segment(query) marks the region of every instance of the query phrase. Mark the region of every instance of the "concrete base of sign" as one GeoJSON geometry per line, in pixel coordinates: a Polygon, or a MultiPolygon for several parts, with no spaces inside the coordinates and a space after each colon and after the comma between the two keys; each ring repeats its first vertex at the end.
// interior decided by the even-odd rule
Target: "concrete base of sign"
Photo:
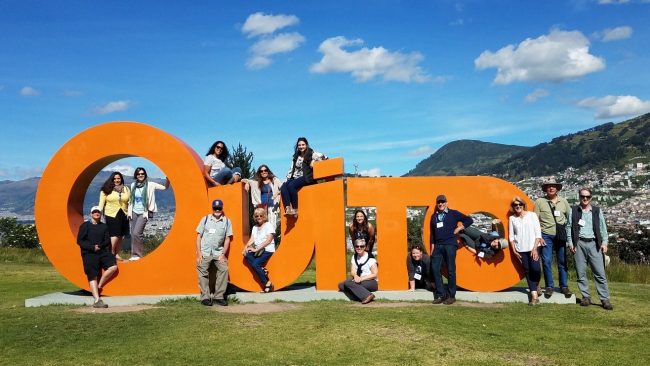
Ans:
{"type": "MultiPolygon", "coordinates": [[[[304,302],[323,300],[349,300],[343,293],[335,291],[318,291],[312,286],[290,286],[285,289],[267,294],[248,292],[238,292],[229,296],[235,297],[242,302],[262,303],[275,301],[304,302]]],[[[498,292],[481,292],[457,291],[456,300],[483,303],[508,303],[513,302],[528,303],[528,291],[523,288],[512,288],[498,292]]],[[[25,307],[35,307],[51,305],[90,305],[94,302],[92,296],[86,291],[81,290],[73,292],[57,292],[25,300],[25,307]]],[[[198,294],[183,294],[179,295],[150,295],[128,296],[103,296],[103,301],[110,306],[125,306],[143,304],[155,304],[165,300],[175,300],[188,298],[199,299],[198,294]]],[[[433,297],[432,293],[425,290],[417,290],[413,292],[405,291],[375,291],[376,300],[405,301],[431,301],[433,297]]],[[[557,304],[576,304],[575,294],[567,298],[557,291],[550,299],[540,295],[540,304],[552,303],[557,304]]]]}

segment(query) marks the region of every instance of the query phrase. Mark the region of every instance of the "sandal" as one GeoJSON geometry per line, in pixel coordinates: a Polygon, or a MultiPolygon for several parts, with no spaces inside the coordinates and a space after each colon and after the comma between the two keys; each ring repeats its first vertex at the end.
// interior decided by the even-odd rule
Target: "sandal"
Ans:
{"type": "Polygon", "coordinates": [[[273,292],[274,288],[274,285],[270,282],[268,282],[264,288],[263,293],[268,293],[273,292]]]}

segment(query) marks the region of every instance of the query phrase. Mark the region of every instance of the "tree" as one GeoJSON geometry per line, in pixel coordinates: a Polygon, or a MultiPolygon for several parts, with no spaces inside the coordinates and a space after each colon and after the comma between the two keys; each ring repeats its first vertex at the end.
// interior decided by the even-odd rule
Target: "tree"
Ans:
{"type": "Polygon", "coordinates": [[[242,172],[242,178],[252,178],[255,173],[255,170],[252,164],[254,156],[253,152],[248,152],[246,147],[243,147],[240,142],[237,147],[232,146],[230,151],[232,151],[227,160],[226,164],[231,167],[237,167],[241,168],[242,172]]]}
{"type": "Polygon", "coordinates": [[[36,248],[40,245],[34,224],[20,224],[15,217],[4,217],[0,219],[0,246],[5,247],[32,248],[36,248]]]}
{"type": "Polygon", "coordinates": [[[650,260],[650,230],[643,227],[637,227],[633,229],[622,229],[618,231],[619,239],[614,247],[620,259],[627,263],[640,264],[648,264],[650,260]]]}

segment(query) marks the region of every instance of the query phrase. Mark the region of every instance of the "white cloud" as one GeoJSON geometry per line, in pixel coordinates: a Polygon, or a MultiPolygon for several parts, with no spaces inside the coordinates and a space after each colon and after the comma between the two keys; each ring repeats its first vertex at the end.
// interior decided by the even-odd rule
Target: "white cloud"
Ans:
{"type": "Polygon", "coordinates": [[[20,95],[28,97],[37,96],[41,94],[40,91],[37,90],[30,86],[24,86],[24,87],[20,89],[20,95]]]}
{"type": "Polygon", "coordinates": [[[294,15],[268,15],[261,12],[250,14],[242,28],[242,33],[247,34],[247,37],[251,37],[273,33],[278,30],[285,27],[295,25],[299,23],[299,18],[294,15]]]}
{"type": "Polygon", "coordinates": [[[319,50],[323,55],[322,59],[310,67],[310,71],[316,73],[324,73],[337,72],[350,73],[359,82],[366,82],[380,76],[386,81],[413,82],[422,83],[431,80],[430,76],[424,73],[418,63],[423,60],[423,56],[416,51],[409,54],[404,54],[397,52],[392,52],[382,47],[375,47],[370,49],[365,47],[355,51],[346,51],[343,47],[358,46],[364,44],[361,39],[349,40],[342,36],[327,39],[320,44],[319,50]]]}
{"type": "Polygon", "coordinates": [[[122,173],[122,175],[129,176],[133,176],[135,169],[135,167],[128,165],[111,165],[101,170],[103,171],[114,172],[116,171],[122,173]]]}
{"type": "Polygon", "coordinates": [[[72,90],[68,89],[63,91],[64,96],[72,97],[81,96],[85,93],[82,92],[77,90],[72,90]]]}
{"type": "Polygon", "coordinates": [[[272,61],[270,57],[275,54],[291,52],[302,44],[305,39],[301,34],[293,32],[295,33],[283,33],[267,38],[262,39],[251,46],[250,51],[251,55],[245,65],[250,69],[260,69],[266,67],[271,64],[272,61]]]}
{"type": "Polygon", "coordinates": [[[630,2],[630,0],[597,0],[598,2],[598,4],[605,5],[612,5],[612,4],[616,5],[625,4],[630,2]]]}
{"type": "Polygon", "coordinates": [[[601,98],[593,97],[584,99],[578,102],[578,106],[585,108],[591,108],[596,110],[595,118],[602,119],[615,117],[639,115],[650,112],[650,100],[644,101],[635,96],[617,96],[609,95],[601,98]]]}
{"type": "Polygon", "coordinates": [[[434,149],[429,146],[425,145],[409,151],[407,153],[408,156],[422,156],[426,155],[426,156],[430,155],[436,151],[436,149],[434,149]]]}
{"type": "Polygon", "coordinates": [[[102,106],[94,108],[93,111],[94,114],[107,114],[120,111],[124,111],[128,109],[132,104],[129,100],[123,100],[121,101],[115,101],[109,102],[102,106]]]}
{"type": "Polygon", "coordinates": [[[508,84],[514,82],[561,81],[577,78],[593,72],[602,71],[605,67],[605,60],[589,53],[589,41],[580,31],[572,31],[552,30],[549,34],[533,39],[528,38],[517,45],[508,45],[495,52],[487,51],[482,52],[480,56],[474,60],[475,67],[480,70],[491,68],[497,68],[497,73],[493,83],[500,84],[508,84]]]}
{"type": "Polygon", "coordinates": [[[540,98],[545,97],[549,95],[549,92],[545,89],[540,88],[536,89],[525,97],[524,100],[527,103],[532,103],[536,101],[540,98]]]}
{"type": "Polygon", "coordinates": [[[380,168],[370,168],[372,169],[362,170],[358,172],[360,176],[373,177],[379,177],[381,174],[381,172],[380,168]]]}
{"type": "Polygon", "coordinates": [[[628,26],[622,26],[614,28],[608,28],[601,31],[593,33],[593,37],[602,41],[607,42],[625,39],[630,38],[633,32],[632,28],[628,26]]]}

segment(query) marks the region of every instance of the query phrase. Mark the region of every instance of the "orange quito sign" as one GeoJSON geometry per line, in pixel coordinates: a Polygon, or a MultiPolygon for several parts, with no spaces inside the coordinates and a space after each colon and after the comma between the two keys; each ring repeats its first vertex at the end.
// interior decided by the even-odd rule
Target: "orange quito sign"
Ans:
{"type": "MultiPolygon", "coordinates": [[[[217,197],[225,202],[227,216],[232,220],[234,236],[229,253],[229,281],[240,288],[256,292],[261,288],[240,252],[250,236],[248,221],[248,196],[241,183],[209,188],[202,174],[203,164],[201,157],[181,140],[161,130],[145,124],[130,122],[110,122],[83,131],[64,144],[46,167],[37,190],[35,206],[35,218],[40,241],[50,261],[61,274],[80,288],[88,288],[76,239],[76,233],[84,219],[82,207],[85,193],[91,181],[102,168],[119,159],[136,156],[150,160],[166,173],[174,189],[176,207],[174,224],[164,242],[154,251],[138,261],[120,263],[118,274],[104,290],[110,295],[163,294],[188,294],[197,292],[196,257],[196,227],[199,220],[211,211],[210,202],[217,197]],[[123,143],[115,146],[104,142],[118,130],[123,143]]],[[[409,177],[387,178],[346,178],[347,193],[344,188],[343,171],[343,158],[335,158],[314,164],[314,177],[326,181],[302,188],[299,193],[301,205],[300,216],[297,220],[282,218],[282,242],[267,264],[277,289],[287,286],[300,276],[315,254],[316,266],[316,285],[318,290],[337,290],[337,284],[347,277],[345,207],[376,206],[376,225],[379,229],[377,249],[380,262],[378,276],[380,290],[405,290],[408,286],[406,263],[407,249],[407,206],[430,206],[438,193],[444,193],[453,208],[468,214],[479,212],[487,213],[501,220],[507,232],[509,203],[513,196],[526,197],[525,193],[506,181],[491,177],[409,177]]],[[[524,276],[521,267],[509,248],[489,260],[479,260],[470,252],[462,247],[457,254],[457,285],[475,291],[498,291],[515,285],[524,276]]],[[[428,208],[424,223],[424,244],[429,242],[429,220],[435,207],[428,208]]]]}

